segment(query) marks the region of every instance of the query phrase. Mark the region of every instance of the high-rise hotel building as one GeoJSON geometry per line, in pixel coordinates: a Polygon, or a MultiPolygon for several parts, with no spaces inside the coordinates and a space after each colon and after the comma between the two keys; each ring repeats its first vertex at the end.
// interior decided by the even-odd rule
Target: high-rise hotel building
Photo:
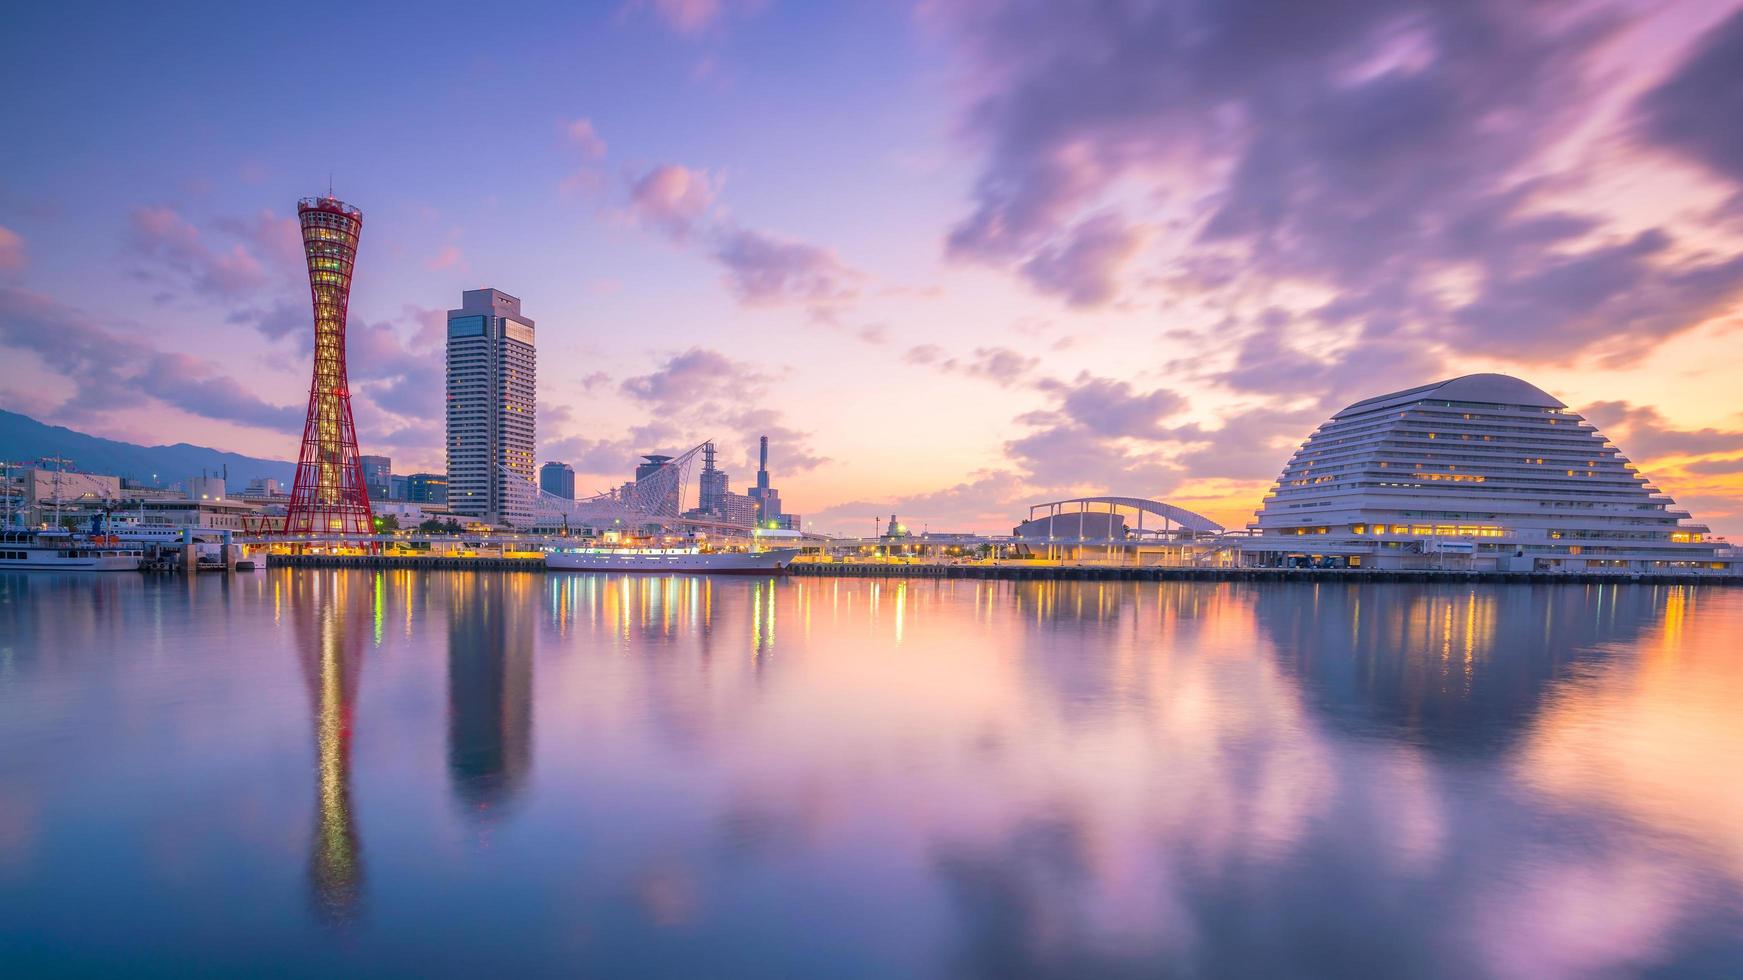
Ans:
{"type": "Polygon", "coordinates": [[[1329,560],[1375,569],[1455,567],[1499,571],[1588,570],[1647,571],[1713,568],[1719,561],[1709,530],[1646,479],[1590,422],[1541,389],[1510,376],[1481,373],[1364,399],[1345,408],[1319,427],[1290,459],[1250,526],[1255,535],[1241,544],[1249,562],[1270,565],[1329,560]]]}
{"type": "Polygon", "coordinates": [[[447,371],[446,446],[448,474],[448,504],[453,513],[490,523],[528,526],[532,521],[536,412],[536,358],[533,321],[521,315],[520,300],[497,289],[465,290],[460,308],[448,311],[446,359],[447,371]]]}

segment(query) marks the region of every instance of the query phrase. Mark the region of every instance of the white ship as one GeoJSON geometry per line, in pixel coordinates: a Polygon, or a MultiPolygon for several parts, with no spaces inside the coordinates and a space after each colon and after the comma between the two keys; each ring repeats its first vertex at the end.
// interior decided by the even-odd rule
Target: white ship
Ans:
{"type": "Polygon", "coordinates": [[[0,571],[20,570],[93,571],[135,571],[139,569],[143,556],[139,544],[122,541],[112,536],[76,537],[66,533],[20,531],[0,531],[0,571]]]}
{"type": "Polygon", "coordinates": [[[546,549],[546,568],[555,570],[722,574],[781,574],[800,552],[796,549],[775,549],[757,552],[704,552],[696,547],[578,547],[546,549]]]}
{"type": "Polygon", "coordinates": [[[110,515],[102,525],[108,533],[114,535],[125,541],[162,544],[178,544],[184,539],[184,528],[178,525],[164,524],[148,524],[135,517],[119,515],[110,515]]]}

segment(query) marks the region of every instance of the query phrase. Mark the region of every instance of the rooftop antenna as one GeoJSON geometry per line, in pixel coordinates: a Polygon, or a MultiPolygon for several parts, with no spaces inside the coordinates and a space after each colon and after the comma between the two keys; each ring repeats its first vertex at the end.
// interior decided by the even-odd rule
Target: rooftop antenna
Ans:
{"type": "Polygon", "coordinates": [[[334,199],[333,179],[332,172],[330,169],[329,176],[329,190],[328,199],[334,199]]]}

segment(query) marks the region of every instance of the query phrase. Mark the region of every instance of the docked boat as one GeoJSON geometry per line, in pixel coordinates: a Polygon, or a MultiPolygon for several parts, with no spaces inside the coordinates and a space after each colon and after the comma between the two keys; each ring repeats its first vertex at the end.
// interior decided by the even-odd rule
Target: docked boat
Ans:
{"type": "Polygon", "coordinates": [[[107,535],[79,537],[64,533],[9,530],[0,533],[0,571],[20,570],[91,571],[137,571],[140,567],[144,552],[138,544],[107,535]]]}
{"type": "Polygon", "coordinates": [[[799,553],[799,549],[774,549],[755,552],[703,551],[696,546],[683,547],[553,547],[545,550],[546,568],[553,570],[675,573],[721,574],[781,574],[799,553]]]}

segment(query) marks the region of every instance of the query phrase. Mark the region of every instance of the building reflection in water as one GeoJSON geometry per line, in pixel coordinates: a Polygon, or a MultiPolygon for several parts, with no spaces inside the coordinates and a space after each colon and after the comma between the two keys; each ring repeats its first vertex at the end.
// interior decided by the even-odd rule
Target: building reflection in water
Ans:
{"type": "Polygon", "coordinates": [[[752,661],[760,668],[773,653],[776,641],[777,614],[776,609],[777,585],[774,579],[759,579],[751,587],[751,626],[750,645],[752,661]]]}
{"type": "Polygon", "coordinates": [[[1492,754],[1516,742],[1555,685],[1583,666],[1598,663],[1665,622],[1667,591],[1609,586],[1472,586],[1405,590],[1383,585],[1272,586],[1256,590],[1256,622],[1274,643],[1276,654],[1300,678],[1308,695],[1333,723],[1360,732],[1398,736],[1437,750],[1492,754]]]}
{"type": "Polygon", "coordinates": [[[466,812],[482,820],[492,817],[513,801],[529,779],[532,755],[533,617],[536,613],[534,579],[524,575],[459,575],[449,577],[448,626],[448,768],[454,798],[466,812]]]}
{"type": "Polygon", "coordinates": [[[347,573],[307,572],[279,576],[274,589],[290,607],[302,669],[309,693],[316,753],[316,804],[308,870],[313,910],[325,921],[340,926],[355,920],[360,909],[363,874],[361,846],[351,801],[351,740],[355,705],[368,624],[360,603],[355,609],[349,591],[367,584],[347,573]]]}
{"type": "MultiPolygon", "coordinates": [[[[1743,671],[1693,615],[1702,592],[1634,587],[1386,586],[715,580],[682,577],[463,575],[437,579],[447,598],[448,772],[453,800],[478,819],[565,797],[531,788],[535,636],[561,638],[547,689],[569,670],[587,678],[585,706],[615,712],[612,726],[578,726],[575,709],[544,708],[553,741],[587,745],[588,763],[555,756],[552,768],[589,774],[588,798],[612,798],[612,753],[652,758],[663,773],[694,773],[643,797],[647,827],[630,829],[622,863],[602,857],[599,881],[633,880],[654,929],[697,920],[755,931],[723,897],[768,874],[839,876],[830,849],[873,839],[922,870],[912,901],[942,898],[950,970],[975,976],[1154,974],[1203,954],[1237,975],[1407,975],[1426,949],[1443,950],[1441,975],[1547,975],[1640,965],[1678,929],[1701,929],[1702,895],[1718,894],[1712,867],[1743,883],[1743,840],[1730,817],[1743,797],[1719,773],[1742,740],[1732,707],[1743,694],[1743,671]],[[1578,902],[1604,926],[1566,927],[1559,912],[1578,902]],[[698,806],[692,787],[718,779],[719,800],[698,806]],[[878,836],[892,824],[912,830],[900,845],[878,836]]],[[[397,621],[395,580],[303,574],[285,580],[311,690],[320,778],[309,879],[326,918],[354,917],[363,874],[348,792],[350,717],[362,652],[397,621]]]]}
{"type": "Polygon", "coordinates": [[[597,572],[545,575],[551,624],[558,636],[613,637],[622,643],[675,642],[694,636],[710,638],[713,625],[714,580],[706,576],[682,575],[657,576],[623,574],[612,576],[597,572]]]}

